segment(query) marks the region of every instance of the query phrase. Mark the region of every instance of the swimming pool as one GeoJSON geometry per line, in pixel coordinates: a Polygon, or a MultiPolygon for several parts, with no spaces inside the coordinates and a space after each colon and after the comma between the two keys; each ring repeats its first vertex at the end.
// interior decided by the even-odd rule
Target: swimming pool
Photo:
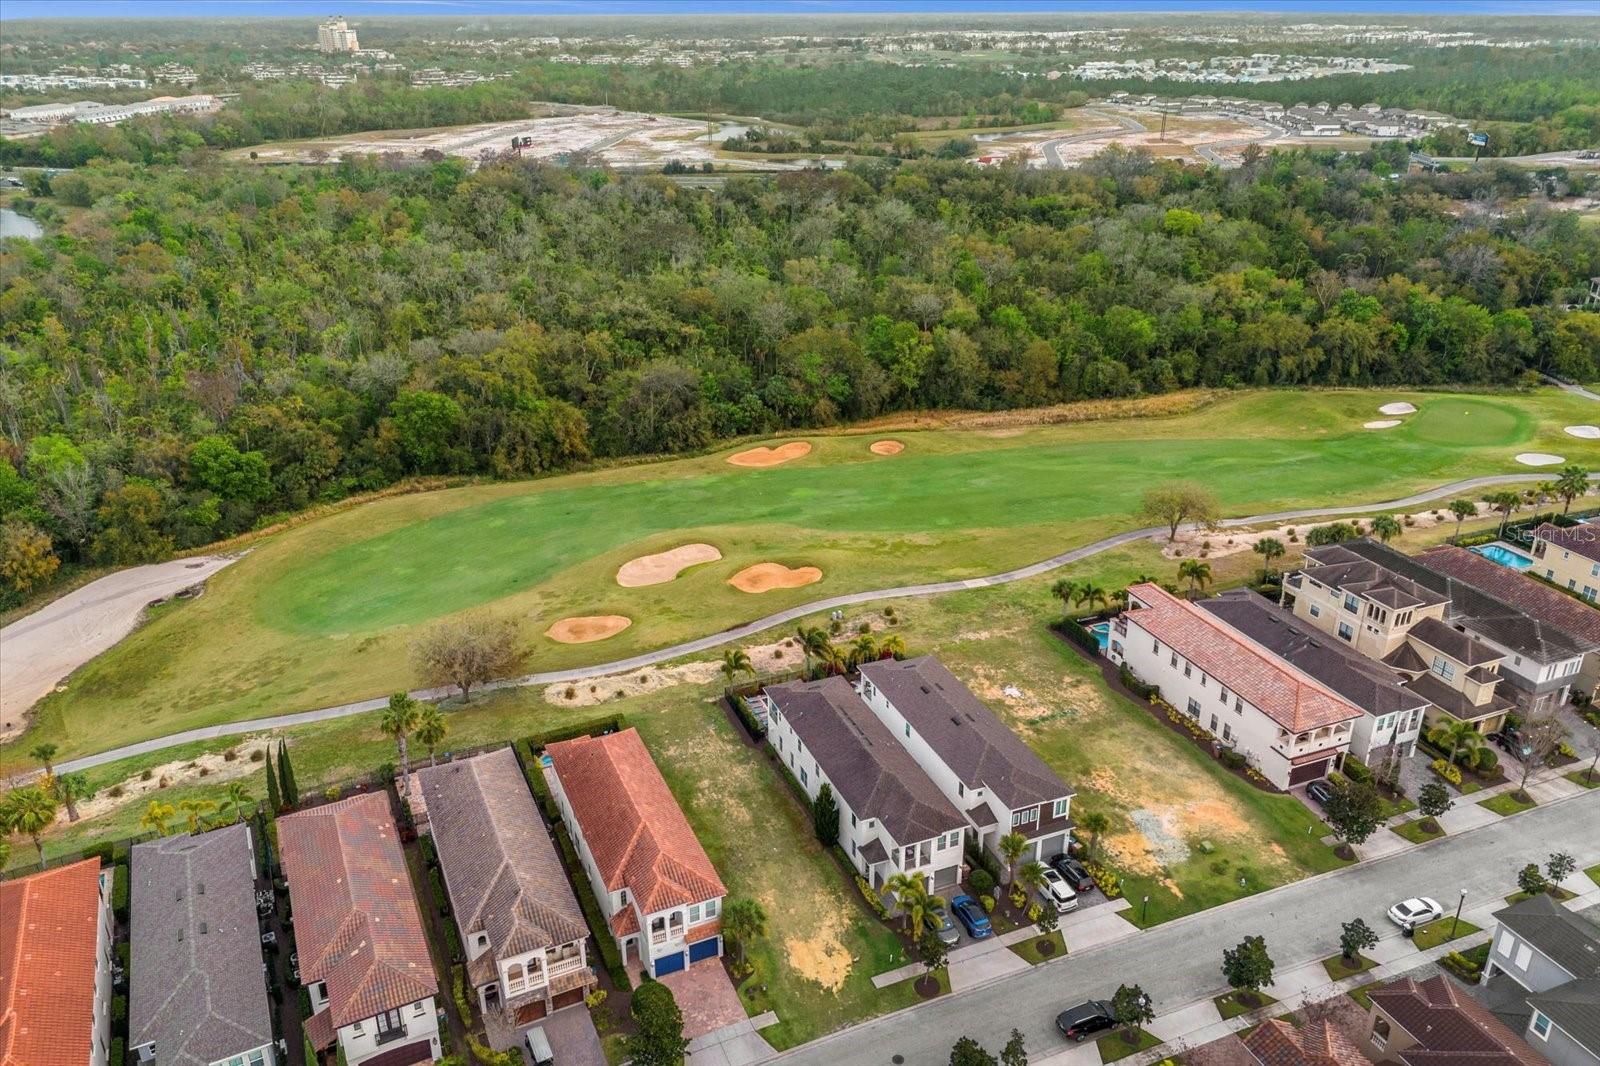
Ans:
{"type": "Polygon", "coordinates": [[[1108,621],[1094,624],[1088,628],[1095,636],[1101,654],[1105,654],[1109,641],[1109,636],[1111,625],[1108,621]]]}
{"type": "Polygon", "coordinates": [[[1502,543],[1497,542],[1468,549],[1497,564],[1520,571],[1530,569],[1534,563],[1532,558],[1502,543]]]}

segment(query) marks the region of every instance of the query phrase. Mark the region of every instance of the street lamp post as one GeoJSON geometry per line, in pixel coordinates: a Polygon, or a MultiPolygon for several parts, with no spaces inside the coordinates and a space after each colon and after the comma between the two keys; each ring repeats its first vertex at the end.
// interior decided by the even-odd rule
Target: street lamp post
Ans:
{"type": "Polygon", "coordinates": [[[1465,887],[1459,890],[1458,906],[1453,918],[1450,937],[1453,941],[1455,937],[1461,913],[1467,893],[1465,887]]]}
{"type": "Polygon", "coordinates": [[[1151,898],[1146,893],[1143,897],[1140,925],[1145,927],[1148,911],[1148,905],[1151,898]]]}

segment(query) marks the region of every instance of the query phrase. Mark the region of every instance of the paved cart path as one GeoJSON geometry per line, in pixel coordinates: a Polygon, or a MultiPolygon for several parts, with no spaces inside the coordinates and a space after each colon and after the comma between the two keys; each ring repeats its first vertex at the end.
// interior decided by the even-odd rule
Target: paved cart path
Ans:
{"type": "MultiPolygon", "coordinates": [[[[1023,567],[984,577],[867,590],[805,603],[712,634],[620,660],[502,679],[479,687],[485,691],[514,687],[560,684],[639,669],[740,641],[772,628],[821,612],[877,600],[927,596],[992,587],[1036,577],[1120,546],[1159,534],[1164,529],[1148,527],[1115,534],[1023,567]]],[[[74,772],[181,744],[327,721],[376,710],[387,704],[386,696],[301,712],[197,728],[120,747],[57,764],[63,772],[74,772]]],[[[1393,500],[1337,507],[1288,510],[1222,520],[1218,525],[1223,528],[1370,513],[1411,507],[1493,486],[1541,480],[1541,475],[1531,473],[1487,476],[1458,481],[1393,500]]],[[[449,686],[412,691],[416,699],[440,700],[452,693],[449,686]]]]}

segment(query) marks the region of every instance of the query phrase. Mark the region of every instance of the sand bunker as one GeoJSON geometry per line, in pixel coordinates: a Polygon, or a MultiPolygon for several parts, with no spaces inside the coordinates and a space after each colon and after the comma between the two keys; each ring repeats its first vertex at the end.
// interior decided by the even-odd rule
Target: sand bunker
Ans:
{"type": "Polygon", "coordinates": [[[1381,406],[1379,410],[1381,414],[1392,416],[1399,415],[1404,415],[1416,413],[1417,408],[1411,404],[1406,402],[1393,402],[1381,406]]]}
{"type": "Polygon", "coordinates": [[[631,619],[618,615],[573,617],[559,620],[547,629],[545,635],[558,642],[568,644],[587,643],[606,639],[617,634],[631,625],[631,619]]]}
{"type": "Polygon", "coordinates": [[[1600,427],[1592,425],[1565,426],[1565,432],[1569,435],[1584,439],[1600,439],[1600,427]]]}
{"type": "Polygon", "coordinates": [[[1371,430],[1380,430],[1392,428],[1401,424],[1401,420],[1397,419],[1389,419],[1387,420],[1379,420],[1369,421],[1364,423],[1364,428],[1371,430]]]}
{"type": "Polygon", "coordinates": [[[763,562],[745,568],[728,580],[729,584],[746,593],[763,593],[771,590],[796,588],[820,581],[823,572],[818,568],[810,566],[791,568],[779,563],[763,562]]]}
{"type": "Polygon", "coordinates": [[[1541,467],[1559,465],[1565,461],[1563,457],[1547,453],[1537,452],[1525,452],[1515,455],[1516,461],[1526,466],[1541,467]]]}
{"type": "Polygon", "coordinates": [[[636,558],[625,563],[616,573],[616,582],[623,587],[640,587],[664,583],[674,580],[683,570],[698,564],[720,560],[723,556],[715,546],[703,543],[692,543],[661,552],[636,558]]]}
{"type": "Polygon", "coordinates": [[[792,441],[773,448],[762,446],[734,454],[727,459],[728,463],[735,466],[760,468],[775,466],[807,455],[811,450],[811,444],[804,441],[792,441]]]}
{"type": "Polygon", "coordinates": [[[903,451],[904,447],[902,442],[894,440],[880,440],[871,444],[869,450],[874,454],[885,456],[895,455],[903,451]]]}

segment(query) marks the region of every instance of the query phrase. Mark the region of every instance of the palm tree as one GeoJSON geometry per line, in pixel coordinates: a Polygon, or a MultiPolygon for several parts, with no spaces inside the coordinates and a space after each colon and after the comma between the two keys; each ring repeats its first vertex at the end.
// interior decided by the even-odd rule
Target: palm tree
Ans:
{"type": "Polygon", "coordinates": [[[1097,855],[1101,835],[1110,829],[1110,820],[1108,815],[1101,811],[1090,811],[1083,814],[1078,823],[1081,828],[1090,833],[1090,839],[1088,845],[1088,857],[1093,860],[1097,855]]]}
{"type": "Polygon", "coordinates": [[[735,897],[724,902],[721,926],[726,936],[738,946],[740,962],[745,961],[747,941],[766,934],[767,918],[764,910],[756,900],[743,897],[735,897]]]}
{"type": "Polygon", "coordinates": [[[140,819],[139,825],[143,829],[155,831],[158,836],[166,837],[170,832],[170,823],[177,813],[176,809],[171,805],[152,798],[140,819]]]}
{"type": "Polygon", "coordinates": [[[1051,587],[1051,592],[1062,601],[1064,613],[1069,612],[1079,587],[1079,583],[1075,580],[1067,578],[1060,578],[1051,587]]]}
{"type": "Polygon", "coordinates": [[[1189,583],[1189,598],[1193,600],[1197,586],[1202,589],[1212,581],[1212,571],[1209,563],[1195,559],[1186,559],[1181,562],[1178,569],[1178,576],[1180,580],[1188,579],[1189,583]]]}
{"type": "Polygon", "coordinates": [[[1263,558],[1263,575],[1270,574],[1272,562],[1286,554],[1286,548],[1282,541],[1274,537],[1263,537],[1252,546],[1252,550],[1263,558]]]}
{"type": "Polygon", "coordinates": [[[938,924],[937,917],[945,912],[946,901],[941,897],[929,893],[924,877],[917,874],[899,873],[890,878],[885,887],[894,895],[905,920],[907,933],[913,942],[920,940],[923,934],[936,928],[938,924]]]}
{"type": "Polygon", "coordinates": [[[1086,606],[1093,610],[1094,605],[1106,606],[1109,602],[1107,594],[1104,589],[1086,580],[1077,590],[1074,599],[1080,607],[1086,606]]]}
{"type": "Polygon", "coordinates": [[[77,803],[93,798],[96,790],[92,787],[86,774],[80,772],[59,775],[45,779],[58,800],[65,805],[70,823],[78,821],[77,803]]]}
{"type": "Polygon", "coordinates": [[[853,668],[864,662],[869,662],[877,658],[877,640],[869,633],[859,635],[852,643],[849,654],[849,664],[853,668]]]}
{"type": "Polygon", "coordinates": [[[998,847],[1007,864],[1007,883],[1014,881],[1016,874],[1016,864],[1028,847],[1028,840],[1021,834],[1014,831],[999,838],[998,847]]]}
{"type": "Polygon", "coordinates": [[[1473,501],[1461,498],[1450,501],[1449,509],[1456,521],[1456,530],[1454,539],[1459,540],[1462,522],[1467,518],[1477,515],[1477,504],[1473,501]]]}
{"type": "Polygon", "coordinates": [[[892,633],[886,635],[879,643],[879,657],[901,659],[907,654],[907,648],[903,638],[896,634],[892,633]]]}
{"type": "Polygon", "coordinates": [[[55,743],[40,743],[30,750],[30,756],[37,760],[42,764],[46,776],[54,776],[53,760],[59,749],[55,743]]]}
{"type": "Polygon", "coordinates": [[[1498,535],[1503,537],[1506,526],[1511,516],[1523,502],[1521,494],[1515,491],[1503,490],[1485,495],[1482,499],[1503,515],[1498,535]]]}
{"type": "Polygon", "coordinates": [[[1584,495],[1590,490],[1589,472],[1574,463],[1563,467],[1554,483],[1555,494],[1564,500],[1563,514],[1567,513],[1574,498],[1584,495]]]}
{"type": "Polygon", "coordinates": [[[1370,523],[1370,531],[1384,543],[1388,542],[1403,533],[1403,525],[1395,516],[1388,514],[1381,514],[1374,517],[1370,523]]]}
{"type": "Polygon", "coordinates": [[[0,822],[10,832],[27,836],[34,842],[41,869],[46,865],[42,844],[42,833],[55,823],[58,807],[56,797],[45,788],[35,785],[12,790],[6,798],[3,809],[0,813],[0,822]]]}
{"type": "Polygon", "coordinates": [[[404,692],[393,694],[389,699],[387,707],[380,721],[382,731],[395,739],[401,763],[402,782],[409,782],[409,756],[408,743],[410,734],[416,730],[420,715],[420,704],[404,692]]]}
{"type": "Polygon", "coordinates": [[[733,686],[734,678],[740,673],[744,672],[755,673],[748,653],[742,648],[734,648],[724,651],[720,668],[726,679],[729,687],[733,686]]]}
{"type": "Polygon", "coordinates": [[[812,627],[800,626],[796,632],[796,637],[801,647],[804,656],[806,672],[810,674],[813,656],[821,658],[820,652],[830,644],[826,633],[821,627],[812,627]]]}
{"type": "Polygon", "coordinates": [[[217,802],[209,799],[193,798],[185,798],[179,802],[178,806],[187,816],[189,832],[193,834],[198,833],[201,816],[217,809],[217,802]]]}
{"type": "Polygon", "coordinates": [[[243,781],[236,780],[229,783],[221,806],[230,814],[230,822],[237,822],[241,817],[245,806],[251,799],[248,789],[243,781]]]}
{"type": "Polygon", "coordinates": [[[824,646],[818,653],[819,662],[829,674],[843,675],[846,671],[848,666],[847,654],[841,649],[830,642],[825,642],[824,646]]]}
{"type": "Polygon", "coordinates": [[[1045,882],[1045,865],[1036,860],[1024,864],[1019,870],[1017,876],[1018,883],[1029,893],[1036,893],[1043,889],[1045,882]]]}
{"type": "MultiPolygon", "coordinates": [[[[10,842],[0,835],[0,871],[3,871],[9,863],[10,859],[11,847],[10,842]]],[[[0,834],[6,832],[4,826],[0,826],[0,834]]]]}
{"type": "Polygon", "coordinates": [[[427,751],[430,766],[436,765],[435,753],[437,746],[441,744],[447,736],[449,728],[445,715],[435,705],[429,704],[422,707],[413,734],[419,743],[423,744],[427,751]]]}
{"type": "Polygon", "coordinates": [[[1477,751],[1485,746],[1482,735],[1472,722],[1451,718],[1442,728],[1440,738],[1444,746],[1450,752],[1452,764],[1456,764],[1461,753],[1475,756],[1477,751]]]}

